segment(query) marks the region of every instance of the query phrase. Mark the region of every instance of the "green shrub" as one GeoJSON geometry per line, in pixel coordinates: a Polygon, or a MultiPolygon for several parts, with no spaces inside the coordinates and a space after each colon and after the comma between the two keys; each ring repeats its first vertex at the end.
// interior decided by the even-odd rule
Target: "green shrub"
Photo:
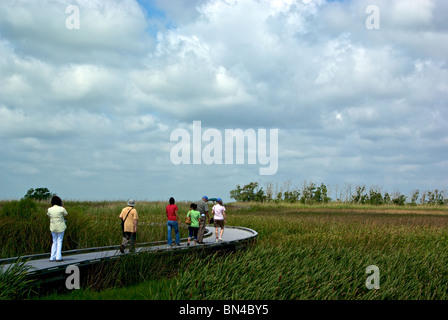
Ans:
{"type": "Polygon", "coordinates": [[[31,199],[22,199],[19,201],[13,201],[4,203],[3,208],[2,206],[0,217],[5,217],[22,218],[24,219],[29,218],[37,213],[38,207],[36,203],[31,199]]]}

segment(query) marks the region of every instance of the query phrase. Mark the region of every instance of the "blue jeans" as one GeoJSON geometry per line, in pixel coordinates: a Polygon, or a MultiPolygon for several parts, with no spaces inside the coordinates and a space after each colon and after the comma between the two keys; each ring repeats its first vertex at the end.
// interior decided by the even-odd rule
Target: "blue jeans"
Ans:
{"type": "Polygon", "coordinates": [[[180,244],[180,235],[179,231],[178,222],[176,221],[172,221],[168,220],[167,224],[168,232],[167,238],[169,246],[170,245],[172,244],[172,230],[174,227],[175,235],[175,240],[176,244],[180,244]]]}

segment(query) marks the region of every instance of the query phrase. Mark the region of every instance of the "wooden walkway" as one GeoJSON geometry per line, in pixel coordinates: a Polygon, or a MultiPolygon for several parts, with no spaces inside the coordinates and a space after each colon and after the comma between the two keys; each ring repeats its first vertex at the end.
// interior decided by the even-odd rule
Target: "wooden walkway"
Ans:
{"type": "Polygon", "coordinates": [[[28,274],[31,276],[41,276],[47,274],[52,274],[61,272],[66,270],[68,266],[74,265],[79,267],[98,263],[108,259],[114,259],[129,254],[136,254],[146,252],[157,252],[175,250],[190,250],[194,248],[214,248],[218,250],[224,247],[233,247],[238,249],[256,240],[258,233],[251,229],[240,227],[227,226],[225,227],[222,241],[216,242],[215,235],[215,230],[213,226],[207,225],[204,240],[204,244],[193,245],[192,240],[189,247],[187,244],[187,238],[182,238],[180,246],[169,246],[166,241],[161,241],[148,243],[136,244],[136,248],[134,253],[129,253],[127,249],[124,254],[119,251],[119,245],[115,246],[66,251],[62,253],[63,262],[49,262],[50,253],[4,259],[0,260],[0,273],[5,271],[11,266],[16,263],[22,261],[29,267],[28,274]]]}

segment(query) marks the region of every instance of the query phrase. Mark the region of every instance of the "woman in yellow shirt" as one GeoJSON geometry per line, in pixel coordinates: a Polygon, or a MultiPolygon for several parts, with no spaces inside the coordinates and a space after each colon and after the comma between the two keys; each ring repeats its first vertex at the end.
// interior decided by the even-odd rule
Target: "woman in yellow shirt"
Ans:
{"type": "Polygon", "coordinates": [[[65,218],[68,214],[66,210],[63,206],[62,200],[57,196],[52,196],[51,203],[52,207],[47,210],[47,215],[50,219],[50,230],[52,235],[53,243],[52,242],[50,261],[54,261],[59,262],[63,261],[61,252],[62,250],[62,244],[65,230],[66,230],[65,218]]]}

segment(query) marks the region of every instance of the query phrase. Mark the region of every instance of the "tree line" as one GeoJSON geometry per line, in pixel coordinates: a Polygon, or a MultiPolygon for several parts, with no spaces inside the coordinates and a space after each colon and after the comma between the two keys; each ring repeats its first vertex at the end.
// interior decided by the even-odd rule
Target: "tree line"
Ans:
{"type": "Polygon", "coordinates": [[[284,183],[279,187],[277,183],[274,189],[274,183],[267,183],[264,188],[260,186],[258,182],[252,182],[243,186],[237,185],[235,189],[230,191],[230,198],[240,202],[280,202],[310,204],[318,204],[334,202],[358,204],[383,205],[421,205],[425,204],[434,205],[448,205],[448,198],[446,198],[446,192],[437,189],[430,191],[421,191],[417,189],[408,197],[398,191],[391,193],[382,191],[380,187],[372,186],[368,189],[365,185],[358,185],[353,188],[351,185],[347,185],[343,188],[335,187],[334,191],[336,198],[332,199],[329,194],[329,188],[323,183],[318,184],[304,181],[301,188],[291,188],[291,182],[284,183]]]}
{"type": "MultiPolygon", "coordinates": [[[[280,185],[276,184],[275,188],[272,182],[266,183],[265,189],[257,182],[252,182],[243,186],[237,185],[235,189],[230,191],[230,198],[240,202],[280,202],[310,204],[318,204],[334,202],[358,204],[383,205],[387,205],[391,204],[398,205],[448,205],[448,199],[445,191],[436,189],[422,192],[417,189],[408,197],[397,191],[392,193],[382,192],[381,188],[376,186],[371,186],[368,190],[365,185],[357,185],[354,188],[349,184],[342,188],[335,186],[333,191],[336,197],[332,199],[329,194],[329,188],[323,183],[317,184],[313,182],[303,182],[301,187],[291,188],[291,182],[287,181],[280,185]]],[[[22,200],[47,200],[56,194],[52,193],[48,188],[30,188],[22,200]]]]}

